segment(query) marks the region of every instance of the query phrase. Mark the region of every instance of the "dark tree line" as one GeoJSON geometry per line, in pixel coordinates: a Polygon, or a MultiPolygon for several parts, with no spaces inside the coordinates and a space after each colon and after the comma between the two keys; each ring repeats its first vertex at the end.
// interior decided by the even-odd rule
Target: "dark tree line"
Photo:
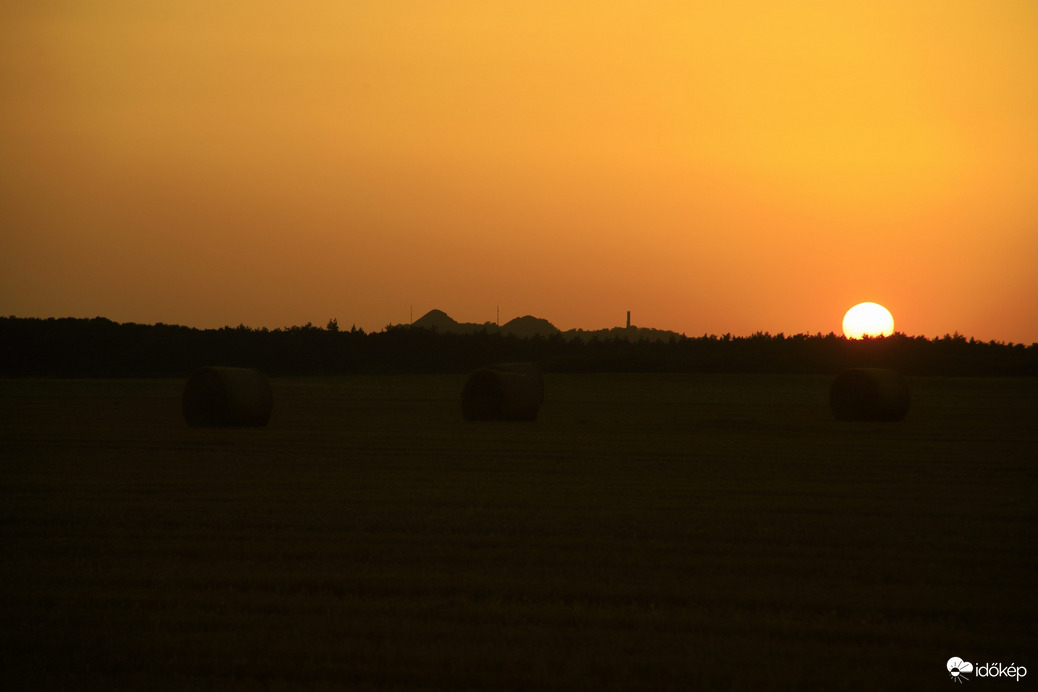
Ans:
{"type": "Polygon", "coordinates": [[[735,372],[831,374],[851,366],[885,366],[913,375],[1038,376],[1038,345],[979,342],[956,334],[934,339],[902,335],[854,341],[835,335],[777,335],[676,337],[663,341],[631,341],[615,336],[568,337],[563,335],[523,338],[496,333],[450,334],[406,326],[391,326],[379,332],[340,329],[333,320],[324,329],[311,324],[274,330],[231,327],[204,330],[163,324],[121,324],[105,319],[0,318],[0,377],[182,377],[202,365],[227,365],[257,368],[271,375],[305,375],[464,372],[495,362],[536,361],[549,372],[735,372]]]}

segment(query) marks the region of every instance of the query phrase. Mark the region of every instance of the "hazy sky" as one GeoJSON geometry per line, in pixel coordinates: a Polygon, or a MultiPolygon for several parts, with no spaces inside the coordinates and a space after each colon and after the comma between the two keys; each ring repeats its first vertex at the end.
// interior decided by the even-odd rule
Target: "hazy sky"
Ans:
{"type": "Polygon", "coordinates": [[[286,3],[245,0],[171,2],[6,0],[0,7],[0,315],[106,317],[119,321],[280,327],[329,320],[374,331],[439,307],[458,320],[479,322],[533,313],[564,329],[621,326],[629,309],[635,324],[687,333],[839,332],[844,310],[861,301],[881,302],[893,312],[898,331],[932,337],[955,331],[984,340],[1038,342],[1038,2],[1027,0],[811,2],[498,0],[286,3]]]}

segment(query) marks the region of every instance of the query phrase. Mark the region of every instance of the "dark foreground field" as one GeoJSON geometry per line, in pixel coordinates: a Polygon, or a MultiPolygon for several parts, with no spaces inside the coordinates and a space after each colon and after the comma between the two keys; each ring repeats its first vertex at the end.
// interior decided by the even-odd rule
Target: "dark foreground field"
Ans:
{"type": "Polygon", "coordinates": [[[827,410],[827,378],[750,376],[555,375],[546,379],[547,400],[537,423],[465,423],[460,416],[461,377],[384,377],[274,381],[275,413],[267,429],[190,429],[179,416],[180,381],[0,381],[0,480],[3,492],[0,663],[5,689],[151,689],[226,688],[527,690],[797,689],[949,689],[948,658],[1027,666],[1025,682],[972,678],[972,689],[1020,689],[1037,678],[1038,380],[912,379],[913,409],[903,423],[838,423],[827,410]]]}

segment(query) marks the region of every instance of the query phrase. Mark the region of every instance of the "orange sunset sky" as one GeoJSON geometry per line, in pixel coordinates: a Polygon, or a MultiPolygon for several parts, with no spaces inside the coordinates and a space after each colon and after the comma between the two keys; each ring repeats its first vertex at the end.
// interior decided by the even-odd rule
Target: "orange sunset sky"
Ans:
{"type": "Polygon", "coordinates": [[[272,328],[337,320],[373,331],[439,307],[458,320],[480,322],[533,314],[563,329],[621,326],[629,309],[635,324],[687,333],[838,332],[846,308],[870,300],[890,308],[900,332],[933,337],[956,331],[982,340],[1038,342],[1038,2],[1027,0],[815,2],[729,1],[620,2],[552,0],[267,2],[263,1],[9,0],[0,10],[0,314],[24,317],[103,316],[118,321],[272,328]]]}

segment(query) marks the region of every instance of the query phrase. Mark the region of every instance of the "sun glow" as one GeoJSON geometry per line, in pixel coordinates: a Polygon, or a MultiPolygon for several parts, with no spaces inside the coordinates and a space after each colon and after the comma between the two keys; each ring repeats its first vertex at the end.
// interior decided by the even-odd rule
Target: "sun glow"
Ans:
{"type": "Polygon", "coordinates": [[[860,339],[866,336],[891,336],[894,332],[894,321],[890,312],[884,306],[871,302],[865,302],[854,306],[845,313],[842,325],[845,336],[851,339],[860,339]]]}

